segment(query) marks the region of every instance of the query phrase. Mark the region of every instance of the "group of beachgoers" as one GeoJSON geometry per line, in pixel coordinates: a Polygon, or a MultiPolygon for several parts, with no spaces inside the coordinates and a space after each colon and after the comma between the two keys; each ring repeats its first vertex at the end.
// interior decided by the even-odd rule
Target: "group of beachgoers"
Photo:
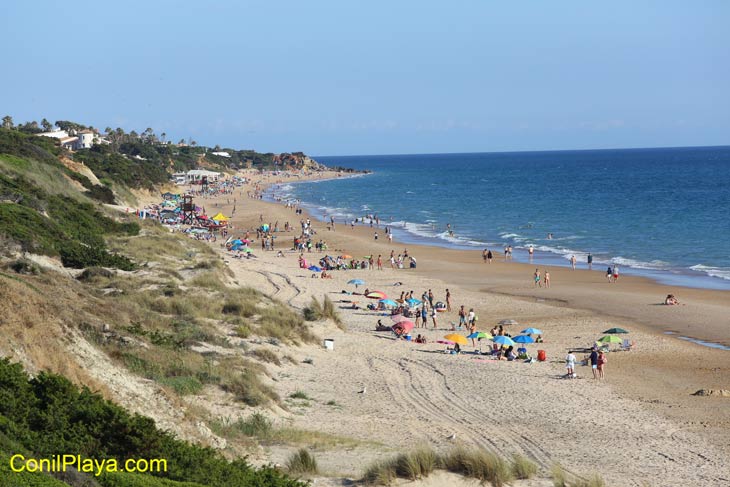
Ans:
{"type": "MultiPolygon", "coordinates": [[[[600,380],[605,378],[605,367],[608,361],[605,350],[595,346],[591,349],[589,357],[584,360],[585,365],[591,364],[592,373],[594,379],[600,380]]],[[[566,378],[571,379],[578,378],[575,369],[577,359],[573,351],[569,351],[565,358],[566,366],[566,378]]]]}

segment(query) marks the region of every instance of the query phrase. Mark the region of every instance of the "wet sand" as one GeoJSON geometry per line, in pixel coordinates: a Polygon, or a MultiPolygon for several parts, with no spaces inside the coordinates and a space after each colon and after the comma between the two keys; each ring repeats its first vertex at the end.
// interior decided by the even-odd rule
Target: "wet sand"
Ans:
{"type": "MultiPolygon", "coordinates": [[[[534,355],[537,348],[547,350],[548,362],[531,364],[485,361],[477,355],[450,356],[432,342],[444,336],[448,321],[458,321],[455,312],[439,315],[439,329],[413,330],[426,335],[432,343],[423,346],[393,341],[388,335],[373,332],[377,314],[363,310],[340,310],[348,331],[318,330],[336,339],[335,353],[304,346],[297,353],[315,359],[315,367],[287,366],[273,374],[283,395],[304,388],[318,400],[335,399],[341,408],[316,407],[290,417],[292,424],[388,445],[376,451],[361,448],[321,456],[329,470],[351,475],[386,452],[427,442],[443,449],[451,445],[444,438],[455,431],[466,445],[479,445],[507,454],[522,451],[545,468],[558,461],[576,473],[598,471],[613,485],[725,485],[730,477],[730,398],[691,396],[698,389],[730,389],[730,352],[696,345],[665,334],[669,330],[689,336],[730,344],[730,292],[664,286],[636,276],[622,276],[616,284],[606,282],[603,272],[539,266],[551,272],[552,288],[533,288],[532,276],[535,266],[504,261],[500,252],[493,264],[483,264],[481,253],[408,244],[408,251],[418,259],[418,269],[389,270],[389,250],[402,253],[404,244],[389,244],[381,227],[379,241],[373,241],[373,228],[338,225],[333,232],[320,222],[313,222],[319,237],[328,242],[328,254],[347,253],[357,257],[382,253],[385,270],[334,271],[332,280],[312,279],[311,272],[297,268],[298,253],[291,250],[294,233],[278,233],[277,248],[285,251],[284,259],[256,248],[257,260],[226,259],[241,283],[251,283],[275,293],[297,308],[305,307],[313,296],[329,295],[335,301],[357,299],[364,305],[367,300],[340,294],[340,290],[355,290],[345,282],[357,277],[397,298],[401,291],[414,290],[417,296],[430,287],[439,301],[449,287],[455,308],[462,304],[477,309],[480,330],[487,331],[500,319],[509,318],[545,330],[546,344],[527,346],[534,355]],[[589,367],[578,367],[579,380],[564,380],[564,357],[568,348],[589,346],[607,328],[617,326],[628,329],[636,347],[630,352],[611,353],[605,382],[593,381],[589,367]],[[674,293],[685,306],[666,306],[660,304],[667,293],[674,293]],[[367,398],[356,393],[367,384],[367,398]],[[403,412],[394,417],[393,407],[403,412]]],[[[234,235],[259,225],[259,215],[283,228],[286,221],[298,228],[301,216],[281,205],[247,198],[245,186],[233,219],[234,235]]],[[[304,256],[315,263],[322,254],[311,253],[304,256]]],[[[285,457],[283,452],[273,452],[273,460],[285,457]]],[[[227,215],[231,208],[219,203],[227,215]]]]}

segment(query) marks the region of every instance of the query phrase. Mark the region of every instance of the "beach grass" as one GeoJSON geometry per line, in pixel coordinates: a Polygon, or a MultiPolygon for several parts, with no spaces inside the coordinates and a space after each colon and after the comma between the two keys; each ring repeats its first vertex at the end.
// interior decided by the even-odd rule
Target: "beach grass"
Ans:
{"type": "Polygon", "coordinates": [[[303,314],[306,321],[332,320],[339,328],[344,330],[344,324],[341,317],[334,304],[328,296],[324,297],[321,304],[314,295],[312,298],[309,305],[303,309],[303,314]]]}
{"type": "Polygon", "coordinates": [[[272,351],[268,349],[262,348],[257,348],[251,352],[252,355],[264,362],[268,363],[272,363],[278,366],[282,365],[278,355],[272,351]]]}
{"type": "Polygon", "coordinates": [[[529,479],[536,475],[538,471],[538,466],[533,462],[524,456],[523,455],[515,454],[512,459],[512,470],[513,474],[516,479],[529,479]]]}
{"type": "Polygon", "coordinates": [[[315,458],[308,450],[301,448],[290,456],[286,464],[287,471],[292,474],[307,474],[312,475],[318,473],[318,466],[315,458]]]}
{"type": "Polygon", "coordinates": [[[247,418],[234,421],[211,421],[211,429],[218,435],[235,440],[243,440],[243,443],[274,445],[290,445],[305,446],[315,449],[324,449],[336,447],[352,447],[361,443],[351,438],[342,437],[318,431],[313,431],[290,427],[280,427],[275,425],[273,421],[260,412],[256,412],[247,418]]]}
{"type": "Polygon", "coordinates": [[[400,454],[391,459],[378,461],[374,463],[366,469],[362,477],[363,483],[371,485],[388,485],[398,478],[414,480],[428,477],[436,468],[479,480],[483,483],[488,482],[494,487],[503,487],[514,479],[513,471],[509,463],[494,453],[481,449],[469,449],[459,446],[443,454],[439,454],[426,445],[409,452],[400,454]]]}

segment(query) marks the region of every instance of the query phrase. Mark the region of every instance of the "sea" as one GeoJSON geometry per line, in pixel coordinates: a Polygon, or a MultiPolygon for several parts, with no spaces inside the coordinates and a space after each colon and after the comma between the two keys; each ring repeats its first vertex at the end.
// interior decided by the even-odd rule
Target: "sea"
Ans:
{"type": "Polygon", "coordinates": [[[715,289],[730,289],[730,147],[709,147],[445,154],[338,156],[315,157],[325,165],[372,171],[355,177],[278,185],[266,197],[297,200],[316,218],[324,220],[333,215],[339,224],[366,217],[377,215],[381,223],[380,236],[384,239],[383,226],[389,226],[395,238],[403,242],[472,250],[492,249],[496,256],[512,245],[514,261],[528,262],[528,247],[534,247],[534,264],[569,266],[573,254],[583,269],[591,252],[594,270],[603,271],[610,265],[618,265],[621,273],[646,276],[666,284],[715,289]]]}

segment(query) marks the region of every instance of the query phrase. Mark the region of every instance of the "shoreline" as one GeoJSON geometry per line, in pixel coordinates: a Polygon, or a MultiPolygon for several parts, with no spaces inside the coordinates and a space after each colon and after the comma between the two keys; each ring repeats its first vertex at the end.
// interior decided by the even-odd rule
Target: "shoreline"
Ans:
{"type": "MultiPolygon", "coordinates": [[[[574,272],[569,266],[513,261],[505,262],[502,252],[496,252],[493,264],[482,264],[481,249],[467,250],[432,245],[414,244],[399,241],[394,232],[393,248],[407,247],[416,250],[417,254],[433,256],[425,261],[419,260],[419,266],[427,263],[429,272],[435,271],[443,275],[457,274],[462,281],[473,289],[481,289],[514,297],[538,299],[554,298],[565,301],[568,306],[638,322],[662,334],[670,332],[696,340],[712,342],[724,346],[730,346],[730,307],[725,305],[730,302],[730,291],[714,289],[667,285],[648,277],[624,273],[617,284],[607,284],[603,271],[585,269],[582,263],[574,272]],[[553,286],[550,290],[534,289],[529,284],[531,275],[536,267],[549,270],[553,280],[553,286]],[[667,294],[674,294],[685,304],[678,306],[658,306],[667,294]],[[472,266],[480,268],[484,265],[490,271],[488,276],[475,275],[472,266]],[[566,288],[556,282],[568,280],[572,285],[566,288]],[[446,265],[435,265],[435,261],[441,261],[446,265]]],[[[384,226],[382,222],[379,229],[357,224],[351,230],[349,225],[337,225],[358,236],[362,246],[366,243],[373,231],[378,230],[381,234],[384,226]]],[[[306,180],[295,180],[284,183],[270,182],[264,191],[264,203],[283,207],[283,203],[272,199],[271,187],[277,184],[292,184],[306,180]]],[[[324,222],[306,206],[302,206],[305,217],[320,222],[324,222]]],[[[375,245],[381,248],[389,246],[382,241],[375,245]]],[[[332,234],[325,230],[324,235],[332,234]]]]}
{"type": "MultiPolygon", "coordinates": [[[[621,267],[622,274],[649,279],[660,285],[691,289],[726,291],[730,292],[730,280],[690,268],[677,267],[664,269],[635,266],[627,263],[631,260],[619,256],[606,258],[594,256],[593,271],[600,271],[601,267],[617,264],[621,267]]],[[[428,246],[451,250],[478,251],[485,247],[495,247],[491,250],[500,253],[507,243],[480,242],[484,245],[469,244],[475,240],[459,241],[459,237],[449,239],[436,235],[421,235],[401,226],[393,226],[393,221],[388,224],[399,242],[410,245],[428,246]]],[[[562,249],[545,250],[544,245],[534,245],[534,258],[526,258],[528,247],[523,245],[512,245],[515,250],[515,262],[533,265],[571,268],[567,257],[569,253],[563,253],[562,249]]],[[[300,201],[299,206],[306,210],[310,217],[320,222],[326,222],[325,216],[316,203],[309,201],[300,201]]],[[[292,185],[334,180],[343,178],[334,177],[321,179],[293,180],[282,184],[292,185]]],[[[583,251],[573,251],[578,259],[578,269],[587,270],[585,259],[587,253],[583,251]]],[[[264,193],[264,201],[276,203],[272,189],[277,184],[271,184],[264,193]]],[[[345,177],[355,177],[366,176],[374,172],[370,172],[345,177]]],[[[387,225],[381,222],[380,229],[387,225]]],[[[359,222],[356,226],[365,226],[359,222]]],[[[358,219],[363,215],[357,215],[358,219]]]]}
{"type": "MultiPolygon", "coordinates": [[[[700,475],[707,485],[720,485],[730,472],[730,412],[723,397],[699,398],[691,394],[700,389],[729,389],[730,354],[663,334],[669,327],[685,335],[681,323],[696,324],[696,318],[710,322],[728,315],[727,293],[691,289],[677,295],[687,306],[655,306],[666,287],[632,275],[611,286],[599,274],[550,267],[554,288],[533,289],[530,280],[534,266],[513,262],[481,263],[481,253],[410,245],[407,250],[418,258],[417,269],[392,270],[387,264],[383,271],[367,270],[332,271],[333,279],[312,279],[311,272],[297,268],[298,252],[290,250],[295,231],[277,234],[276,247],[284,253],[282,258],[253,246],[257,259],[234,259],[214,244],[240,282],[273,294],[298,309],[308,306],[312,298],[330,295],[348,329],[341,332],[327,323],[311,325],[320,337],[334,338],[334,352],[313,344],[289,350],[299,360],[314,359],[314,366],[287,365],[270,371],[283,398],[302,389],[320,405],[336,400],[337,407],[299,409],[281,419],[295,426],[351,437],[367,444],[351,450],[329,451],[320,459],[328,471],[352,474],[388,452],[402,451],[426,442],[443,451],[453,445],[443,438],[458,430],[460,440],[508,455],[515,451],[527,454],[547,470],[552,462],[559,462],[575,472],[599,471],[610,485],[629,485],[633,479],[665,479],[667,485],[688,485],[700,475]],[[354,277],[364,278],[371,289],[384,290],[395,299],[401,291],[432,289],[440,300],[446,287],[451,290],[455,306],[464,304],[477,310],[480,330],[486,331],[500,319],[511,318],[546,331],[546,343],[527,349],[545,349],[549,360],[532,365],[484,360],[472,354],[471,344],[462,356],[447,355],[435,342],[448,332],[448,321],[459,321],[454,312],[439,314],[439,327],[414,330],[429,337],[428,346],[397,341],[373,331],[378,314],[364,310],[354,311],[341,304],[343,290],[355,290],[345,282],[354,277]],[[591,344],[607,327],[627,327],[636,346],[631,352],[612,352],[606,381],[592,380],[590,367],[578,367],[579,381],[562,380],[566,349],[591,344]],[[628,460],[620,471],[602,469],[603,459],[623,452],[628,460]],[[396,407],[409,412],[405,416],[388,414],[396,407]],[[366,384],[368,396],[356,394],[366,384]]],[[[329,243],[329,254],[348,253],[354,256],[403,251],[402,242],[374,241],[370,228],[338,225],[333,232],[313,220],[317,235],[329,243]]],[[[232,236],[259,225],[260,214],[269,222],[297,224],[311,215],[296,213],[282,204],[243,197],[233,220],[232,236]]],[[[276,448],[263,461],[283,461],[290,451],[276,448]]],[[[226,213],[225,197],[205,201],[226,213]]],[[[324,253],[311,252],[304,256],[316,262],[324,253]]],[[[274,184],[275,177],[258,179],[259,185],[274,184]]],[[[720,339],[727,340],[727,327],[718,327],[720,339]]]]}

